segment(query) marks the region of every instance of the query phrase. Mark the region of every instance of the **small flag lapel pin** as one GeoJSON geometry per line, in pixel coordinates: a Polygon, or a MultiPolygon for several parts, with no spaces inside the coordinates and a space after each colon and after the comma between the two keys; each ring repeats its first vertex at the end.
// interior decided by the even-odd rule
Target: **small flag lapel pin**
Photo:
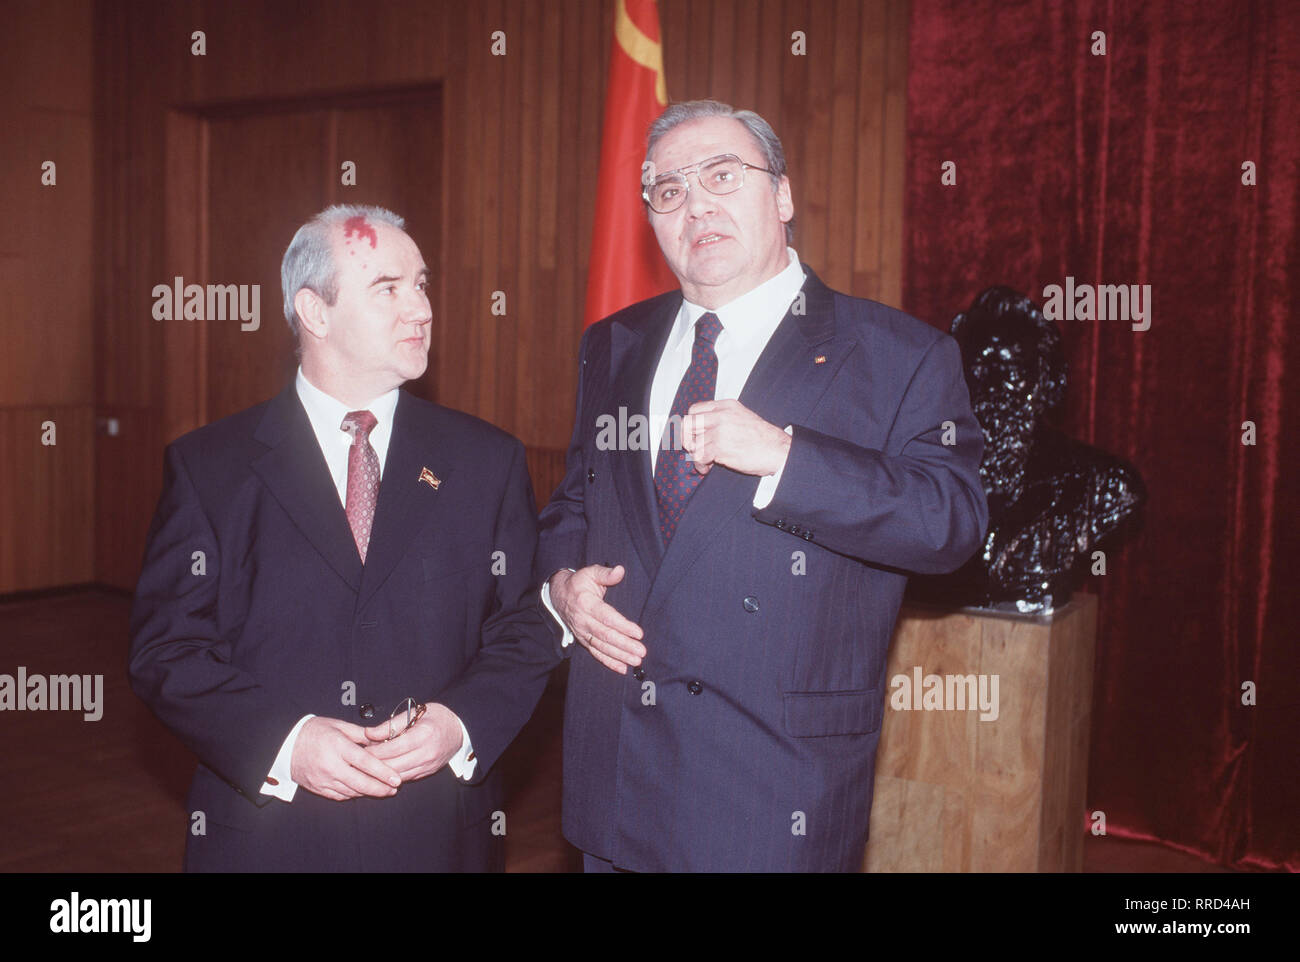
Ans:
{"type": "Polygon", "coordinates": [[[429,468],[423,466],[418,480],[429,485],[432,489],[436,490],[440,487],[441,481],[437,476],[433,474],[429,468]]]}
{"type": "Polygon", "coordinates": [[[818,365],[826,363],[827,359],[826,355],[817,355],[814,359],[814,364],[818,364],[818,365]]]}

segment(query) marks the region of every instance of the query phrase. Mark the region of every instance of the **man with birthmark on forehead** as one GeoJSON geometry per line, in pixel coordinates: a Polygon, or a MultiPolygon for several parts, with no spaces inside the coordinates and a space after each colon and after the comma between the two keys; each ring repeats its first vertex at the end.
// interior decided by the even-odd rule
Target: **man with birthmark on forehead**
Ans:
{"type": "Polygon", "coordinates": [[[431,341],[430,272],[400,216],[379,207],[334,206],[311,218],[294,236],[281,262],[284,308],[301,365],[278,397],[185,435],[166,449],[163,491],[151,529],[132,614],[129,671],[133,689],[200,759],[189,795],[185,869],[191,871],[481,871],[502,869],[501,783],[494,764],[533,711],[558,653],[529,582],[537,537],[535,505],[520,441],[476,418],[414,397],[399,387],[425,373],[431,341]]]}
{"type": "Polygon", "coordinates": [[[863,863],[886,682],[886,656],[908,574],[953,571],[978,549],[988,520],[978,469],[984,440],[971,411],[958,348],[951,337],[888,306],[829,290],[792,249],[794,206],[781,143],[763,117],[709,100],[671,105],[650,127],[642,190],[647,217],[681,290],[640,302],[589,327],[581,342],[577,412],[563,480],[543,512],[536,573],[570,662],[564,735],[563,830],[592,871],[855,871],[863,863]]]}

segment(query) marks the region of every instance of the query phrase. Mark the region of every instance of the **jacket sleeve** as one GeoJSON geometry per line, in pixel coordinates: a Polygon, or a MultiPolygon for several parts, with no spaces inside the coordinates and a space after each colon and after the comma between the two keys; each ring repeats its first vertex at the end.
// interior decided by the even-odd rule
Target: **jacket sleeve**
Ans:
{"type": "Polygon", "coordinates": [[[906,386],[890,430],[887,448],[896,454],[865,447],[795,424],[786,464],[772,502],[753,513],[757,520],[784,529],[794,536],[866,562],[917,573],[936,574],[955,570],[977,550],[987,526],[987,505],[978,471],[983,449],[983,434],[971,411],[957,343],[947,335],[936,340],[924,354],[906,386]]]}
{"type": "Polygon", "coordinates": [[[199,759],[259,805],[271,800],[259,791],[284,739],[307,711],[267,682],[232,664],[230,642],[219,634],[217,611],[220,594],[221,548],[179,447],[170,445],[165,456],[163,489],[148,537],[146,552],[132,607],[128,672],[132,689],[199,759]]]}
{"type": "Polygon", "coordinates": [[[462,674],[433,699],[456,712],[469,734],[478,763],[470,783],[481,782],[532,714],[546,686],[550,672],[560,661],[552,636],[552,630],[532,588],[532,563],[537,545],[536,503],[528,475],[523,444],[513,441],[513,456],[494,527],[494,544],[505,554],[505,572],[495,577],[496,596],[494,609],[481,627],[479,649],[462,674]]]}

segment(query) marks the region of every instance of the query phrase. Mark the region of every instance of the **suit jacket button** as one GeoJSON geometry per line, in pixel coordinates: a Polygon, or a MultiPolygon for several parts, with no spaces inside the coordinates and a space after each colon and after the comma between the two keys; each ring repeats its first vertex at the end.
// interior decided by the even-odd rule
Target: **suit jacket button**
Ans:
{"type": "Polygon", "coordinates": [[[367,703],[360,706],[359,713],[362,718],[368,720],[373,719],[375,715],[375,710],[372,704],[367,703]]]}
{"type": "Polygon", "coordinates": [[[589,483],[594,482],[596,475],[594,469],[589,469],[587,475],[587,479],[589,483]]]}
{"type": "Polygon", "coordinates": [[[806,530],[802,532],[802,537],[807,541],[811,541],[813,538],[813,532],[810,530],[806,530]]]}
{"type": "Polygon", "coordinates": [[[645,678],[645,673],[644,668],[638,667],[633,670],[633,675],[636,681],[643,681],[645,678]]]}
{"type": "Polygon", "coordinates": [[[802,534],[802,529],[797,525],[791,524],[788,529],[789,533],[798,536],[802,534]]]}
{"type": "Polygon", "coordinates": [[[743,606],[746,611],[750,613],[754,613],[758,611],[760,606],[759,601],[756,597],[748,596],[743,599],[743,606]]]}
{"type": "Polygon", "coordinates": [[[687,686],[688,692],[693,695],[697,695],[701,693],[703,685],[697,680],[691,680],[687,686]]]}
{"type": "Polygon", "coordinates": [[[775,523],[775,527],[780,530],[784,530],[786,526],[786,523],[784,519],[778,519],[775,523]]]}

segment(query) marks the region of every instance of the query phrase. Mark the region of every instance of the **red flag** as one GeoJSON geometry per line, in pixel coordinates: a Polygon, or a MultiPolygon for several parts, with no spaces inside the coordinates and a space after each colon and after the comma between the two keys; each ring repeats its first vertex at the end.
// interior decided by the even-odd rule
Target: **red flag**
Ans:
{"type": "Polygon", "coordinates": [[[655,0],[616,0],[614,34],[606,94],[596,209],[586,295],[584,328],[609,314],[638,301],[678,286],[664,259],[646,218],[645,207],[639,195],[647,126],[668,106],[657,11],[655,0]]]}

